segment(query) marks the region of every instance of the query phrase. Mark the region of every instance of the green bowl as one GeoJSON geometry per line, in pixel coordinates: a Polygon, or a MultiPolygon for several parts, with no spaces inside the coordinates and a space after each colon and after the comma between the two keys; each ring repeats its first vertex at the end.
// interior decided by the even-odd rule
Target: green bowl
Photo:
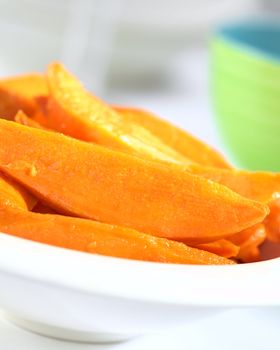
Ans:
{"type": "Polygon", "coordinates": [[[214,110],[219,130],[226,146],[232,156],[232,160],[237,166],[253,170],[265,170],[280,171],[280,23],[256,20],[225,26],[219,29],[211,42],[211,82],[214,110]]]}

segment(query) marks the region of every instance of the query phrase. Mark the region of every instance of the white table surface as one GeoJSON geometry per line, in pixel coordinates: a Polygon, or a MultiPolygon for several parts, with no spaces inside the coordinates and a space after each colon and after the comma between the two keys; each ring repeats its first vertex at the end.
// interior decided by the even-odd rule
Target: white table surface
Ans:
{"type": "Polygon", "coordinates": [[[0,348],[4,350],[94,350],[153,350],[157,349],[166,350],[174,349],[179,350],[242,350],[280,350],[279,330],[280,322],[280,310],[272,310],[268,313],[264,313],[260,310],[250,309],[242,310],[231,310],[207,319],[189,324],[182,329],[148,336],[139,337],[123,343],[102,345],[71,343],[43,337],[39,335],[33,334],[19,328],[9,323],[2,317],[0,317],[0,348]]]}
{"type": "MultiPolygon", "coordinates": [[[[279,332],[280,328],[280,309],[272,309],[265,312],[261,310],[249,309],[240,310],[236,309],[225,312],[214,317],[190,324],[183,329],[152,335],[140,337],[124,343],[104,345],[98,345],[71,343],[45,338],[20,329],[6,321],[0,313],[0,350],[87,350],[139,350],[174,349],[179,350],[183,349],[194,350],[263,350],[280,350],[279,332]]],[[[216,147],[221,147],[214,125],[207,93],[207,69],[205,52],[194,50],[188,54],[184,62],[184,69],[174,73],[174,78],[178,83],[173,91],[169,89],[151,93],[122,91],[116,93],[111,91],[108,97],[111,102],[145,107],[167,118],[184,127],[216,147]]]]}

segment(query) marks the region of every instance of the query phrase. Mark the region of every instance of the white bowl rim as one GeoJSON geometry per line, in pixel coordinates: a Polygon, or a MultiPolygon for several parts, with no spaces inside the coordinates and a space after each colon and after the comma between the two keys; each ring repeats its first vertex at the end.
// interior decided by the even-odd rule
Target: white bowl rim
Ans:
{"type": "Polygon", "coordinates": [[[79,292],[144,302],[153,302],[190,306],[224,307],[243,306],[280,306],[280,258],[249,264],[216,266],[167,264],[137,261],[85,253],[47,245],[0,233],[0,273],[10,274],[22,278],[37,282],[69,289],[79,292]]]}

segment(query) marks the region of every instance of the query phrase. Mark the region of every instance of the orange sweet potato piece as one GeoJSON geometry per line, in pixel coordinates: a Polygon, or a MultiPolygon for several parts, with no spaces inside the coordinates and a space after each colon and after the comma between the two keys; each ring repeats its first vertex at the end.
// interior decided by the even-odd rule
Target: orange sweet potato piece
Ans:
{"type": "Polygon", "coordinates": [[[24,185],[51,207],[59,212],[133,228],[152,235],[199,243],[220,239],[262,221],[268,213],[268,207],[263,204],[244,198],[223,186],[198,176],[193,175],[179,167],[173,167],[166,163],[152,162],[90,143],[80,141],[61,134],[23,126],[14,122],[0,120],[0,169],[24,185]]]}
{"type": "Polygon", "coordinates": [[[36,104],[37,102],[38,109],[34,115],[33,114],[32,119],[38,123],[38,124],[47,129],[51,129],[48,126],[49,123],[47,117],[47,108],[49,97],[50,96],[46,96],[42,95],[43,96],[36,96],[35,98],[36,104]]]}
{"type": "Polygon", "coordinates": [[[57,246],[86,252],[124,258],[141,260],[183,264],[234,264],[229,260],[207,252],[192,248],[180,243],[147,235],[128,228],[106,224],[89,220],[49,214],[41,214],[17,210],[5,209],[7,210],[0,210],[0,232],[4,232],[11,235],[39,242],[57,246]]]}
{"type": "Polygon", "coordinates": [[[47,74],[47,78],[50,92],[50,96],[48,100],[47,111],[48,127],[81,140],[92,142],[111,148],[115,149],[145,158],[163,161],[191,163],[186,158],[168,146],[146,129],[133,123],[126,122],[115,110],[105,103],[87,92],[78,80],[68,72],[59,63],[50,64],[47,74]]]}
{"type": "Polygon", "coordinates": [[[260,252],[261,254],[261,260],[268,260],[278,258],[280,257],[280,246],[279,242],[273,242],[270,240],[266,240],[261,246],[260,252]]]}
{"type": "Polygon", "coordinates": [[[243,170],[233,169],[219,169],[210,167],[206,167],[198,165],[188,165],[186,168],[194,174],[199,175],[226,186],[229,188],[245,197],[265,203],[272,203],[280,194],[280,173],[266,172],[251,172],[243,170]]]}
{"type": "Polygon", "coordinates": [[[280,243],[280,199],[276,199],[275,201],[270,204],[270,214],[265,218],[264,222],[267,232],[267,236],[268,240],[269,240],[276,243],[280,243]]]}
{"type": "Polygon", "coordinates": [[[37,201],[29,192],[10,178],[9,178],[2,173],[0,173],[0,208],[6,207],[17,208],[17,209],[30,210],[34,207],[37,201]]]}
{"type": "Polygon", "coordinates": [[[213,242],[200,244],[195,246],[197,248],[203,250],[228,258],[232,258],[237,256],[239,252],[240,248],[236,245],[230,241],[225,239],[221,239],[213,242]]]}
{"type": "Polygon", "coordinates": [[[31,74],[7,78],[0,80],[0,117],[11,120],[13,119],[18,110],[22,110],[29,115],[33,115],[36,111],[38,107],[34,97],[38,95],[48,95],[48,90],[47,85],[45,79],[42,75],[33,73],[35,74],[31,74]]]}
{"type": "Polygon", "coordinates": [[[22,111],[18,111],[14,119],[17,123],[27,126],[37,128],[43,128],[41,129],[45,128],[41,125],[35,120],[30,118],[22,111]]]}
{"type": "Polygon", "coordinates": [[[57,214],[53,209],[43,203],[39,201],[38,201],[34,207],[33,207],[32,211],[36,213],[45,214],[57,214]]]}
{"type": "Polygon", "coordinates": [[[21,75],[13,77],[5,78],[0,80],[0,85],[19,95],[23,96],[27,98],[33,98],[37,96],[44,96],[49,94],[47,85],[45,77],[41,74],[37,73],[31,73],[29,74],[21,75]]]}
{"type": "MultiPolygon", "coordinates": [[[[187,167],[191,172],[197,175],[200,175],[226,186],[245,197],[265,203],[269,204],[270,211],[269,215],[265,218],[264,223],[268,239],[274,242],[280,242],[280,200],[278,199],[280,195],[280,173],[264,172],[251,172],[234,169],[221,169],[211,168],[194,165],[191,165],[187,167]]],[[[258,248],[252,245],[252,251],[249,253],[250,245],[246,249],[247,253],[246,258],[242,248],[240,253],[242,256],[244,261],[257,260],[260,255],[258,248]]],[[[260,237],[259,232],[250,239],[254,241],[254,237],[260,237]]]]}
{"type": "Polygon", "coordinates": [[[207,166],[211,166],[221,168],[229,168],[231,167],[222,155],[216,150],[190,134],[186,131],[155,115],[147,111],[139,109],[116,106],[113,106],[116,111],[123,117],[125,121],[134,123],[142,126],[153,133],[156,136],[162,140],[167,145],[194,162],[207,166]]]}
{"type": "Polygon", "coordinates": [[[35,102],[17,94],[14,92],[9,90],[4,87],[2,87],[0,82],[0,118],[3,118],[9,120],[13,120],[18,110],[22,110],[28,114],[31,115],[33,114],[36,108],[36,106],[35,102]]]}
{"type": "Polygon", "coordinates": [[[266,227],[262,224],[257,224],[252,227],[227,238],[232,242],[240,247],[239,254],[238,252],[237,258],[243,262],[252,262],[259,261],[261,257],[259,247],[266,239],[266,227]]]}

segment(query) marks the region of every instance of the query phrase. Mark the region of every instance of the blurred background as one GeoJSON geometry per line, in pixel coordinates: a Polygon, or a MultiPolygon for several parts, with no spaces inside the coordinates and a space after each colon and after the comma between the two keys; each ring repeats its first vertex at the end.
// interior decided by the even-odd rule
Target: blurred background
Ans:
{"type": "Polygon", "coordinates": [[[212,120],[208,89],[208,61],[207,44],[213,29],[221,23],[237,18],[280,12],[280,2],[276,0],[198,0],[194,1],[180,0],[15,0],[0,0],[0,72],[2,76],[31,71],[43,71],[48,63],[53,60],[60,60],[71,70],[78,75],[91,91],[113,103],[138,106],[148,109],[186,128],[201,138],[218,147],[220,146],[212,120]]]}

